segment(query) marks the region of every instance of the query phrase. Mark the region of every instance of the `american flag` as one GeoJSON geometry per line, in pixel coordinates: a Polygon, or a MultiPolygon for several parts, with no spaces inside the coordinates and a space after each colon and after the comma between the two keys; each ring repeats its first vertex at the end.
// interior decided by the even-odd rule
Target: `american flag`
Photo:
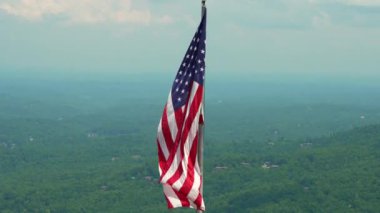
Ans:
{"type": "Polygon", "coordinates": [[[203,125],[204,89],[205,67],[206,35],[206,10],[204,9],[202,20],[192,40],[178,71],[174,81],[158,127],[157,139],[160,179],[168,206],[168,208],[185,207],[193,208],[204,211],[205,207],[204,201],[201,192],[201,186],[203,180],[198,160],[198,151],[199,129],[203,125]]]}

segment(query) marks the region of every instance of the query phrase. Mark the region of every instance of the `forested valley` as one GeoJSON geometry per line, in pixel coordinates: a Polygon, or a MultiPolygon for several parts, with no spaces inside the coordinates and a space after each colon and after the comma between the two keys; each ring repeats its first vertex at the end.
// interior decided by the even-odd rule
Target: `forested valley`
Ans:
{"type": "MultiPolygon", "coordinates": [[[[323,90],[298,96],[299,100],[293,99],[294,91],[270,90],[259,90],[265,92],[241,92],[239,97],[228,93],[218,94],[218,85],[210,84],[207,98],[206,115],[204,194],[207,212],[380,212],[380,127],[379,94],[369,88],[358,91],[354,89],[344,92],[351,95],[335,99],[335,94],[326,98],[330,93],[323,90]]],[[[150,88],[140,92],[141,82],[98,81],[84,82],[76,80],[68,81],[18,81],[10,79],[0,81],[0,213],[28,212],[167,212],[166,206],[161,187],[158,183],[157,150],[155,141],[157,125],[166,99],[168,87],[150,88]]],[[[188,209],[177,209],[172,212],[195,212],[188,209]]]]}

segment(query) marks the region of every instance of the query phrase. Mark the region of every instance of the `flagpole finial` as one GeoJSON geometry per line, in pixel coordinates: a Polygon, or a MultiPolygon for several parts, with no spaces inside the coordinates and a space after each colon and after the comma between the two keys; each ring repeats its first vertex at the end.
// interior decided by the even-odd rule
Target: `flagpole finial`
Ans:
{"type": "Polygon", "coordinates": [[[202,0],[202,6],[205,6],[206,0],[202,0]]]}

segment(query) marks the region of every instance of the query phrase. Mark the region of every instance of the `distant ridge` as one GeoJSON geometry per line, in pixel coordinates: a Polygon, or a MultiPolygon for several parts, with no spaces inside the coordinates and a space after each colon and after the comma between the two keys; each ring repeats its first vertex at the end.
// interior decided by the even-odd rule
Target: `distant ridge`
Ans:
{"type": "Polygon", "coordinates": [[[256,153],[251,162],[252,168],[248,166],[237,167],[216,173],[209,182],[225,183],[221,179],[234,185],[239,185],[241,190],[228,189],[222,196],[214,197],[209,203],[215,202],[220,199],[224,201],[208,208],[223,212],[233,211],[238,212],[380,212],[380,202],[378,194],[380,190],[380,125],[369,125],[342,132],[336,133],[330,136],[322,137],[306,141],[288,141],[281,149],[274,146],[272,150],[260,156],[256,153]],[[269,165],[276,165],[275,169],[269,165]],[[244,181],[238,180],[243,177],[244,181]],[[256,160],[258,165],[254,165],[256,160]]]}
{"type": "Polygon", "coordinates": [[[318,138],[313,140],[320,141],[326,139],[332,143],[345,144],[361,144],[365,145],[374,144],[380,144],[380,124],[372,124],[374,125],[370,125],[361,127],[356,127],[350,130],[339,132],[332,135],[328,137],[318,138]]]}

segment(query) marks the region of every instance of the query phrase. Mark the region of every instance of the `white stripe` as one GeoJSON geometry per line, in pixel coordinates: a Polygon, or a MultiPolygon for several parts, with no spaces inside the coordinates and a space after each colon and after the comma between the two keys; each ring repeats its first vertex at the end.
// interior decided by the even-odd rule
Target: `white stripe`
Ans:
{"type": "Polygon", "coordinates": [[[159,173],[161,177],[162,171],[162,170],[160,166],[161,165],[158,165],[159,173]]]}
{"type": "Polygon", "coordinates": [[[184,167],[183,172],[180,178],[173,184],[173,188],[179,191],[183,184],[187,176],[187,171],[186,167],[187,168],[184,164],[184,162],[181,162],[183,169],[184,167]]]}
{"type": "Polygon", "coordinates": [[[167,160],[169,156],[169,152],[167,147],[165,141],[162,130],[162,118],[159,123],[157,135],[157,139],[159,143],[161,149],[163,153],[166,160],[167,160]]]}
{"type": "Polygon", "coordinates": [[[167,117],[168,122],[171,134],[172,140],[174,142],[176,138],[178,130],[176,121],[175,117],[175,113],[172,101],[171,91],[170,91],[166,107],[166,111],[167,117]]]}
{"type": "Polygon", "coordinates": [[[185,117],[187,118],[189,114],[190,110],[190,108],[188,107],[190,107],[192,103],[196,93],[198,89],[199,85],[196,81],[194,81],[193,86],[192,86],[189,100],[188,104],[189,103],[187,108],[186,115],[185,117]]]}
{"type": "MultiPolygon", "coordinates": [[[[182,203],[176,195],[174,191],[175,190],[179,191],[183,185],[187,177],[188,173],[188,160],[193,143],[194,139],[197,135],[197,131],[199,128],[199,118],[203,111],[203,100],[201,100],[200,106],[191,125],[189,133],[184,144],[184,155],[182,161],[180,157],[181,151],[181,146],[178,146],[173,161],[168,170],[164,176],[161,181],[163,184],[165,194],[173,207],[181,207],[182,203]],[[183,166],[183,172],[178,180],[174,183],[172,187],[166,184],[169,179],[175,174],[179,166],[183,166]]],[[[194,167],[194,178],[191,190],[187,196],[189,203],[192,208],[197,208],[194,202],[199,195],[200,191],[199,190],[201,182],[200,172],[198,160],[196,155],[196,159],[194,167]]],[[[166,112],[168,117],[169,126],[172,136],[174,142],[175,138],[178,131],[176,122],[175,118],[174,109],[172,103],[171,94],[170,92],[166,108],[166,112]]],[[[190,97],[186,109],[187,109],[185,118],[188,119],[189,118],[190,108],[199,87],[198,83],[194,82],[193,86],[191,90],[190,97]]],[[[162,121],[160,121],[158,135],[158,140],[161,147],[165,147],[166,152],[163,151],[166,159],[167,160],[170,154],[166,146],[162,131],[162,121]]],[[[202,198],[202,204],[201,209],[204,209],[204,202],[202,198]]],[[[162,172],[159,167],[160,175],[161,177],[162,172]]],[[[184,108],[182,106],[182,111],[184,108]]],[[[184,124],[183,128],[186,126],[184,124]]],[[[186,119],[184,122],[186,123],[186,119]]]]}
{"type": "Polygon", "coordinates": [[[190,206],[190,208],[197,209],[197,206],[193,201],[189,200],[190,206]]]}
{"type": "MultiPolygon", "coordinates": [[[[174,159],[168,170],[162,179],[161,183],[166,183],[172,176],[177,170],[180,163],[185,163],[180,161],[180,147],[179,145],[174,158],[174,159]]],[[[193,87],[191,93],[190,100],[189,100],[186,114],[186,118],[188,118],[188,115],[190,110],[189,106],[191,106],[192,102],[189,102],[193,100],[197,89],[198,89],[199,85],[198,83],[194,82],[193,87]]],[[[199,116],[199,109],[195,118],[198,118],[198,119],[194,119],[192,126],[193,126],[195,122],[197,126],[198,125],[199,116]]],[[[187,152],[187,157],[185,153],[185,158],[186,164],[187,164],[187,160],[188,154],[187,152]]],[[[187,165],[186,166],[183,166],[184,170],[185,171],[186,171],[187,165]]],[[[185,125],[183,125],[183,128],[185,128],[185,125]]],[[[181,186],[183,184],[183,180],[182,182],[181,186]]],[[[179,188],[181,187],[177,188],[175,189],[181,189],[179,188]]],[[[188,149],[187,149],[188,151],[190,150],[188,149]]]]}
{"type": "MultiPolygon", "coordinates": [[[[205,203],[204,203],[204,200],[202,199],[202,204],[201,204],[201,208],[202,210],[205,211],[205,203]]],[[[203,197],[202,197],[203,198],[203,197]]]]}
{"type": "Polygon", "coordinates": [[[181,207],[182,205],[181,201],[180,200],[177,196],[173,190],[169,185],[165,184],[163,184],[163,189],[164,193],[173,207],[175,208],[177,207],[181,207]]]}
{"type": "Polygon", "coordinates": [[[193,144],[194,139],[195,139],[199,124],[198,123],[200,112],[200,110],[198,110],[198,111],[193,122],[188,136],[184,145],[184,158],[182,162],[182,165],[184,169],[184,171],[179,179],[173,184],[173,188],[177,189],[178,190],[182,187],[187,177],[188,169],[188,159],[190,154],[191,148],[193,144]]]}
{"type": "Polygon", "coordinates": [[[165,183],[174,175],[178,168],[181,162],[180,157],[180,146],[178,146],[175,156],[172,163],[171,163],[170,167],[164,176],[161,181],[161,183],[165,183]]]}
{"type": "MultiPolygon", "coordinates": [[[[165,184],[163,184],[163,190],[165,195],[168,199],[170,203],[173,207],[174,208],[182,207],[182,203],[180,199],[177,196],[174,191],[169,185],[165,184]]],[[[189,202],[190,206],[190,208],[192,208],[196,209],[197,207],[197,205],[192,201],[190,200],[186,200],[189,202]]]]}
{"type": "Polygon", "coordinates": [[[199,166],[198,157],[197,155],[196,162],[196,166],[194,168],[194,180],[192,188],[189,193],[187,197],[191,200],[194,200],[194,202],[200,193],[199,189],[201,182],[201,178],[198,172],[199,170],[199,166]]]}

